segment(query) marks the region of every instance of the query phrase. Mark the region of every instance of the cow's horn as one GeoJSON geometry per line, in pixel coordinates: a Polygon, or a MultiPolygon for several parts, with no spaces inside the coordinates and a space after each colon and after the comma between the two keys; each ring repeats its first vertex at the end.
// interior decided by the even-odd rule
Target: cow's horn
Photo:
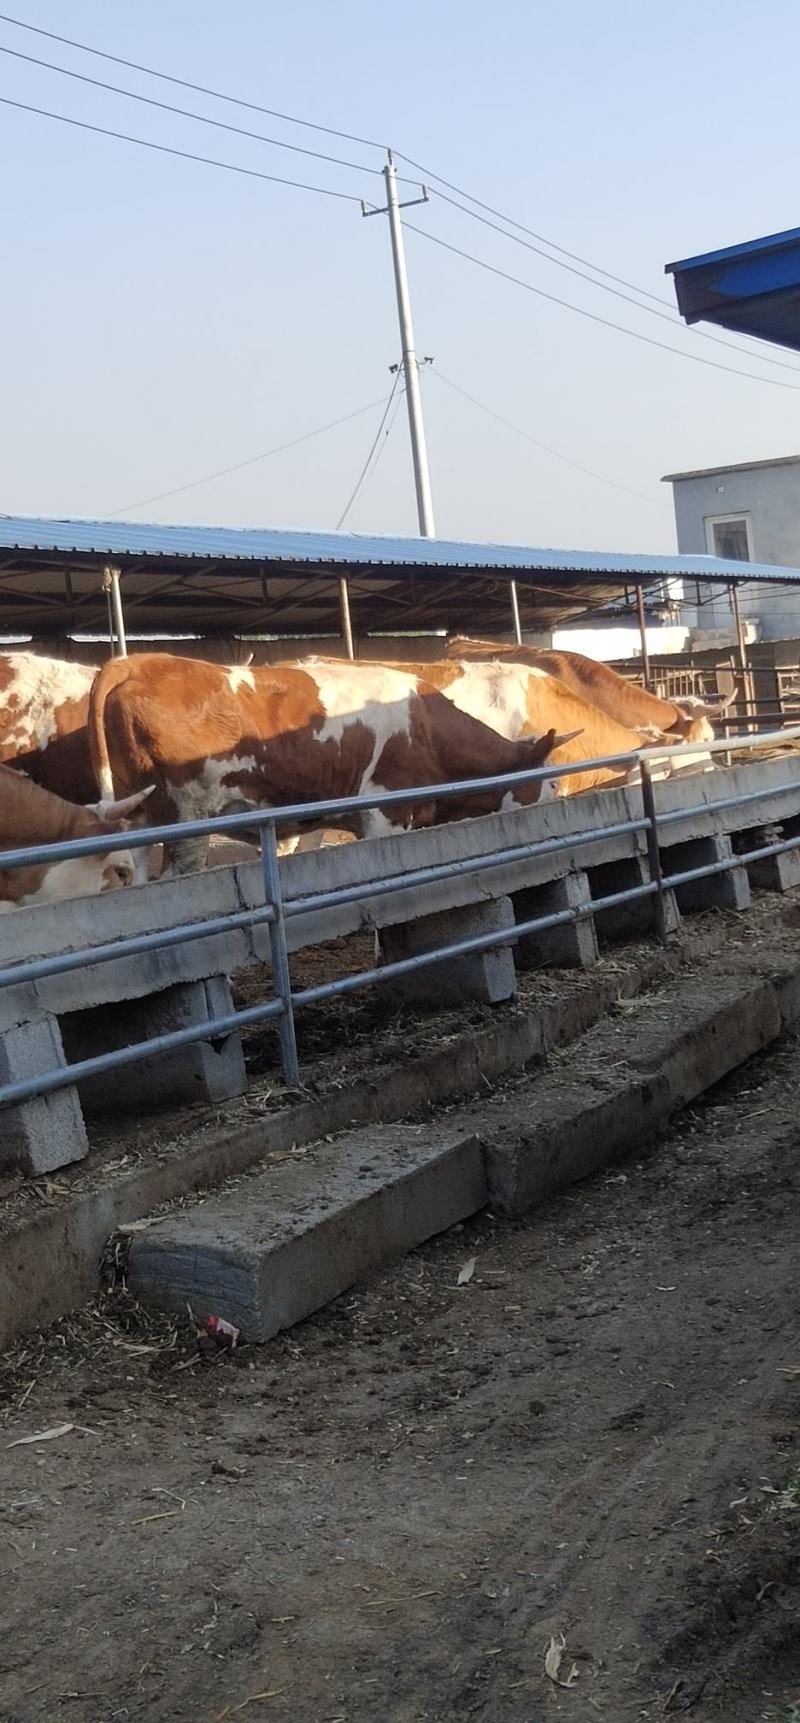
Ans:
{"type": "Polygon", "coordinates": [[[121,800],[102,800],[93,806],[93,810],[103,822],[109,823],[130,817],[143,802],[155,790],[155,785],[151,784],[128,797],[121,800]]]}
{"type": "Polygon", "coordinates": [[[734,688],[731,693],[717,701],[713,702],[705,702],[703,708],[703,712],[711,717],[722,714],[726,711],[734,704],[737,699],[737,690],[734,688]]]}
{"type": "Polygon", "coordinates": [[[721,715],[733,705],[737,698],[737,691],[735,687],[731,693],[723,697],[718,701],[709,701],[694,697],[678,696],[672,698],[672,704],[679,710],[689,717],[702,716],[713,718],[721,715]]]}

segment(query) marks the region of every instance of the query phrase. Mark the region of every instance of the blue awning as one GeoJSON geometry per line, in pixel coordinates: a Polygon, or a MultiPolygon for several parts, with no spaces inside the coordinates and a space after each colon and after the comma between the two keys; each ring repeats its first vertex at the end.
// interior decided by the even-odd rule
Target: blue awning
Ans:
{"type": "Polygon", "coordinates": [[[674,276],[678,307],[687,324],[705,321],[791,349],[800,350],[800,227],[667,265],[666,272],[674,276]]]}

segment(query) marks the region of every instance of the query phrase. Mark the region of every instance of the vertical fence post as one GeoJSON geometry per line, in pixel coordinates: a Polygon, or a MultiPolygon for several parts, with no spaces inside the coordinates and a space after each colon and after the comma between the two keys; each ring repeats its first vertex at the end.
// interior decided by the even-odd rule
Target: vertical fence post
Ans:
{"type": "Polygon", "coordinates": [[[514,640],[516,644],[522,644],[523,637],[522,632],[516,579],[509,582],[509,590],[511,605],[514,640]]]}
{"type": "Polygon", "coordinates": [[[652,686],[651,670],[647,640],[645,603],[642,584],[638,583],[635,588],[637,613],[639,628],[642,658],[643,680],[645,689],[650,690],[652,686]]]}
{"type": "Polygon", "coordinates": [[[654,925],[657,938],[663,943],[667,943],[667,935],[663,876],[660,859],[656,810],[652,779],[648,762],[641,759],[640,763],[643,810],[647,821],[646,838],[650,876],[657,886],[657,891],[654,902],[654,925]]]}
{"type": "Polygon", "coordinates": [[[261,827],[260,842],[265,900],[275,907],[275,919],[269,923],[269,932],[274,992],[284,1006],[278,1022],[283,1077],[289,1087],[299,1087],[300,1083],[293,1008],[278,858],[275,822],[270,820],[261,827]]]}
{"type": "Polygon", "coordinates": [[[349,596],[348,581],[342,577],[339,581],[339,603],[341,632],[345,647],[346,655],[349,660],[354,660],[355,656],[349,596]]]}
{"type": "Polygon", "coordinates": [[[746,728],[748,733],[757,726],[751,721],[755,718],[754,686],[748,658],[745,628],[741,613],[738,586],[737,581],[731,581],[729,588],[736,636],[737,653],[742,679],[742,689],[746,720],[746,728]]]}

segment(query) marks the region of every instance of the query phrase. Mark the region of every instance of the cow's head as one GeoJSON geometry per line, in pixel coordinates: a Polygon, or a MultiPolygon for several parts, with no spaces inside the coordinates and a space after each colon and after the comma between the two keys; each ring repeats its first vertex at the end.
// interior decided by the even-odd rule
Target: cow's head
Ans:
{"type": "MultiPolygon", "coordinates": [[[[450,798],[439,805],[431,804],[436,810],[433,824],[443,819],[462,819],[499,811],[503,812],[531,805],[539,801],[553,799],[557,790],[557,780],[538,779],[530,782],[513,785],[503,792],[497,789],[480,792],[467,792],[462,796],[450,798]]],[[[512,746],[506,768],[509,773],[535,770],[545,765],[553,752],[582,733],[578,730],[559,736],[553,728],[543,736],[522,738],[512,746]]],[[[432,823],[427,820],[420,820],[418,807],[414,823],[432,823]]]]}
{"type": "MultiPolygon", "coordinates": [[[[26,907],[84,896],[93,896],[127,888],[138,881],[141,871],[139,857],[145,852],[132,849],[118,849],[56,862],[7,871],[2,878],[2,907],[26,907]]],[[[150,793],[150,787],[121,801],[103,801],[80,810],[81,818],[76,835],[82,838],[112,836],[131,829],[131,817],[150,793]]]]}
{"type": "MultiPolygon", "coordinates": [[[[120,851],[109,858],[109,882],[95,889],[106,891],[129,885],[146,883],[150,877],[158,877],[153,865],[153,851],[141,846],[131,851],[120,851]],[[122,857],[132,858],[132,874],[130,878],[122,877],[124,870],[122,857]]],[[[119,800],[102,799],[89,808],[107,830],[115,832],[131,829],[135,822],[132,818],[151,794],[155,786],[150,785],[126,798],[119,800]]]]}
{"type": "MultiPolygon", "coordinates": [[[[519,759],[516,770],[524,770],[544,766],[555,751],[584,734],[580,729],[560,735],[552,728],[544,736],[537,738],[522,738],[518,744],[519,759]]],[[[552,800],[558,795],[564,780],[554,779],[544,779],[516,786],[505,795],[503,806],[510,808],[530,805],[541,800],[552,800]]]]}
{"type": "Polygon", "coordinates": [[[678,715],[675,721],[670,727],[669,733],[672,743],[702,743],[715,740],[715,733],[711,720],[702,707],[693,710],[685,708],[673,700],[672,704],[676,707],[678,715]]]}

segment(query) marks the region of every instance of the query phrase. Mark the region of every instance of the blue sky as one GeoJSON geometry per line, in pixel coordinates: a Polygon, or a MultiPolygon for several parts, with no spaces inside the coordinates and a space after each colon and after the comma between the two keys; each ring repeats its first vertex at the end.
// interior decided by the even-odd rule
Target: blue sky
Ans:
{"type": "MultiPolygon", "coordinates": [[[[392,10],[357,0],[297,0],[292,9],[255,0],[126,0],[17,0],[16,17],[253,101],[389,144],[550,239],[656,294],[672,298],[664,262],[799,223],[790,187],[796,156],[796,78],[800,17],[791,0],[695,0],[546,4],[533,0],[411,0],[392,10]]],[[[266,450],[386,395],[399,347],[386,220],[362,220],[357,206],[193,165],[0,106],[6,263],[0,283],[4,351],[0,510],[48,514],[105,514],[266,450]]],[[[675,535],[664,471],[797,452],[800,396],[657,351],[499,280],[411,233],[406,237],[418,346],[445,376],[564,456],[642,495],[634,497],[575,471],[512,434],[427,374],[423,379],[437,529],[444,535],[593,548],[672,550],[675,535]]],[[[378,408],[334,432],[229,477],[130,512],[134,519],[334,527],[378,427],[378,408]]],[[[1,54],[0,94],[197,152],[380,199],[383,183],[372,174],[335,168],[145,108],[1,54]]],[[[800,375],[713,345],[617,300],[436,200],[411,215],[420,227],[552,293],[676,348],[800,386],[800,375]]],[[[0,23],[0,44],[244,126],[380,168],[381,154],[212,102],[0,23]]],[[[401,410],[376,472],[347,523],[357,531],[415,531],[416,521],[405,415],[401,410]]]]}

